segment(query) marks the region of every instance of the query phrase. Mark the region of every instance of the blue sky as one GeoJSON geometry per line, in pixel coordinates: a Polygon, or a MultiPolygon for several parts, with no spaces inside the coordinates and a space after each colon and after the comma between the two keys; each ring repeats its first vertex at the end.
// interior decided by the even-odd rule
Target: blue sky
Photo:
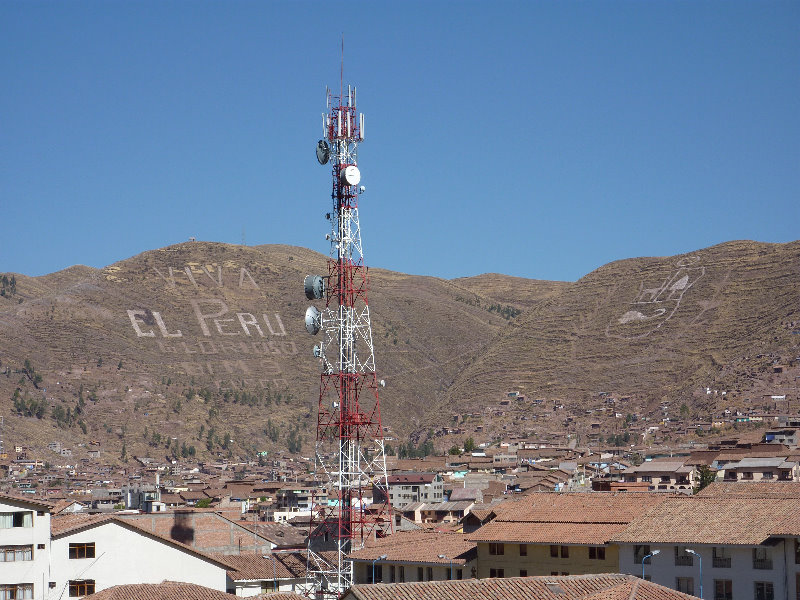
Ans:
{"type": "Polygon", "coordinates": [[[327,253],[325,213],[330,207],[330,171],[314,160],[327,86],[339,86],[341,34],[345,38],[344,77],[358,87],[359,109],[366,114],[366,135],[358,157],[366,192],[359,203],[365,259],[369,266],[447,278],[497,272],[528,278],[574,280],[607,262],[630,257],[672,255],[739,238],[780,243],[800,238],[800,2],[660,2],[244,2],[48,2],[0,0],[0,271],[40,275],[80,263],[97,267],[190,238],[241,244],[243,229],[247,245],[282,242],[327,253]]]}

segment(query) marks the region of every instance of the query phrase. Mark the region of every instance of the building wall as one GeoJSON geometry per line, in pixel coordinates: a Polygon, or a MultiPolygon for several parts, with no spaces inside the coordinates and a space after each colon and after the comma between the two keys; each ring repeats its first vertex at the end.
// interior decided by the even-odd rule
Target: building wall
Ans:
{"type": "MultiPolygon", "coordinates": [[[[785,538],[774,546],[760,546],[769,552],[772,562],[772,569],[754,569],[753,564],[753,546],[724,546],[730,553],[730,567],[715,567],[713,561],[713,546],[692,545],[688,547],[699,553],[702,561],[702,574],[703,598],[715,600],[715,580],[726,580],[731,582],[732,600],[756,600],[755,582],[767,582],[772,584],[774,600],[795,600],[799,598],[797,585],[800,574],[800,564],[796,564],[794,538],[785,538]]],[[[672,589],[677,589],[677,578],[692,578],[695,596],[700,596],[700,560],[694,556],[692,566],[675,566],[675,546],[666,544],[652,544],[651,549],[660,549],[661,553],[651,558],[651,564],[644,566],[644,574],[654,582],[672,589]]],[[[623,543],[620,547],[620,572],[642,577],[642,565],[633,561],[633,545],[623,543]]]]}
{"type": "Polygon", "coordinates": [[[31,560],[0,562],[0,584],[8,585],[19,584],[33,584],[33,598],[42,598],[48,585],[48,572],[50,544],[50,513],[43,510],[37,510],[36,505],[29,505],[23,501],[17,502],[6,500],[0,500],[0,513],[30,513],[29,526],[4,528],[0,529],[0,546],[4,547],[25,546],[31,546],[31,560]]]}
{"type": "Polygon", "coordinates": [[[520,571],[526,571],[527,576],[550,575],[556,573],[573,575],[603,573],[615,573],[619,571],[619,559],[617,546],[602,546],[605,551],[605,559],[590,559],[589,546],[579,545],[565,545],[568,550],[568,557],[561,558],[561,545],[559,545],[559,557],[551,557],[550,545],[526,544],[527,556],[520,556],[520,544],[508,543],[503,544],[503,555],[491,554],[489,543],[479,542],[477,546],[478,554],[478,578],[486,578],[491,576],[492,569],[503,569],[503,577],[516,577],[521,575],[520,571]]]}
{"type": "Polygon", "coordinates": [[[114,522],[108,522],[85,530],[53,539],[51,545],[52,581],[56,581],[56,587],[51,590],[51,598],[68,598],[68,584],[70,580],[95,580],[95,592],[115,585],[145,583],[159,583],[165,580],[189,582],[222,591],[226,591],[226,572],[223,567],[162,541],[155,539],[114,522]],[[95,558],[69,559],[69,543],[95,543],[95,558]]]}
{"type": "MultiPolygon", "coordinates": [[[[447,565],[423,563],[396,563],[377,561],[375,565],[376,583],[392,583],[391,572],[394,567],[395,578],[393,582],[441,581],[449,579],[451,574],[451,566],[447,565]],[[401,566],[403,570],[401,580],[401,566]],[[420,567],[422,570],[420,579],[420,567]]],[[[373,566],[371,561],[365,562],[356,561],[354,565],[354,577],[355,583],[370,583],[372,579],[372,570],[373,566]]],[[[458,571],[461,570],[462,579],[471,578],[472,568],[476,566],[472,560],[465,565],[452,564],[452,579],[458,579],[458,571]]]]}

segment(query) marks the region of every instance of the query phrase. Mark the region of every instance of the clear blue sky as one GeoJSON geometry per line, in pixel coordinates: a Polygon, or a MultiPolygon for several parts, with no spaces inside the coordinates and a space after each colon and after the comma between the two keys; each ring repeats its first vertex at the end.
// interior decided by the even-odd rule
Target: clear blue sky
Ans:
{"type": "Polygon", "coordinates": [[[339,87],[340,37],[345,36],[345,81],[359,86],[359,107],[366,115],[366,141],[359,147],[362,182],[367,188],[360,205],[365,260],[370,266],[449,278],[495,271],[530,278],[574,280],[606,262],[627,257],[683,253],[732,239],[784,242],[800,238],[800,1],[441,2],[50,2],[1,0],[0,5],[0,271],[39,275],[80,263],[97,267],[190,238],[241,244],[243,227],[247,244],[286,243],[327,253],[325,213],[330,207],[330,171],[314,160],[326,85],[339,87]]]}

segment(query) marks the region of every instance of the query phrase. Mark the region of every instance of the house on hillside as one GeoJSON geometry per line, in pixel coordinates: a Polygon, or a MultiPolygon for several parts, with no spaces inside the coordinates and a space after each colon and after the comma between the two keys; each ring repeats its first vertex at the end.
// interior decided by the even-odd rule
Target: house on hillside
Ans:
{"type": "Polygon", "coordinates": [[[389,500],[393,508],[399,508],[413,502],[435,503],[443,501],[444,491],[443,477],[437,473],[403,473],[389,476],[387,480],[388,484],[389,500]]]}

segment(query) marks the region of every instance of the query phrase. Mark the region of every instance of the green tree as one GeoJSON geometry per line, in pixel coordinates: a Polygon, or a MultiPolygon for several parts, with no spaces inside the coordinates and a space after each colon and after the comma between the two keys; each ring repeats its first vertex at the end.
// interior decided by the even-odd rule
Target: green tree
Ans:
{"type": "Polygon", "coordinates": [[[696,494],[716,480],[716,472],[706,465],[700,465],[697,469],[697,485],[693,491],[696,494]]]}
{"type": "Polygon", "coordinates": [[[464,451],[467,453],[473,452],[475,450],[476,446],[473,438],[469,437],[464,443],[464,451]]]}
{"type": "Polygon", "coordinates": [[[451,455],[460,455],[461,451],[461,450],[458,445],[454,445],[449,449],[448,453],[451,455]]]}

